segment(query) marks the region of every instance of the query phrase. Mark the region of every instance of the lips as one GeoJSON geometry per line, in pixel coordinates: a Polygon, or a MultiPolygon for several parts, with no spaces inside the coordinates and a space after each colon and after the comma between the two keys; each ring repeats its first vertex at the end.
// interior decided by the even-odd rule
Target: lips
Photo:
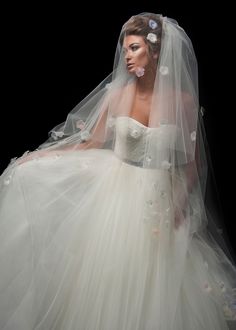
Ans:
{"type": "Polygon", "coordinates": [[[135,63],[128,63],[127,66],[127,68],[131,68],[134,64],[135,63]]]}

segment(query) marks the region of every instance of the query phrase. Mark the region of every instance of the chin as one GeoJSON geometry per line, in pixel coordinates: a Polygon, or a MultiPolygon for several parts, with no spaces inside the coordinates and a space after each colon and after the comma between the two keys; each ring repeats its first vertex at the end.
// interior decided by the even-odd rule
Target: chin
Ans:
{"type": "Polygon", "coordinates": [[[131,68],[133,69],[127,69],[128,73],[133,74],[135,74],[135,68],[131,68]]]}

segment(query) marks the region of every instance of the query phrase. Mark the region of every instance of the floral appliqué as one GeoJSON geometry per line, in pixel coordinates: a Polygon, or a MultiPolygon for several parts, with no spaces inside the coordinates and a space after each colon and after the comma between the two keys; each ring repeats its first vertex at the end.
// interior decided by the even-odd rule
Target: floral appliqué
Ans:
{"type": "Polygon", "coordinates": [[[85,125],[84,121],[80,119],[76,121],[76,127],[80,129],[83,129],[85,125]]]}
{"type": "Polygon", "coordinates": [[[85,131],[81,132],[81,137],[83,141],[87,141],[90,137],[90,133],[88,131],[85,131]]]}
{"type": "Polygon", "coordinates": [[[148,40],[152,43],[156,43],[157,42],[157,38],[156,34],[152,33],[148,33],[147,38],[146,36],[147,40],[148,40]]]}
{"type": "Polygon", "coordinates": [[[55,140],[57,140],[59,138],[63,137],[64,133],[65,132],[59,131],[54,131],[51,133],[51,137],[55,140]]]}
{"type": "Polygon", "coordinates": [[[151,19],[149,21],[149,27],[152,29],[156,29],[158,27],[158,23],[155,21],[151,19]]]}
{"type": "Polygon", "coordinates": [[[162,75],[167,75],[169,72],[169,70],[167,66],[161,66],[159,70],[162,75]]]}
{"type": "Polygon", "coordinates": [[[145,71],[146,70],[142,67],[138,67],[135,71],[137,77],[140,77],[144,75],[145,71]]]}
{"type": "Polygon", "coordinates": [[[191,133],[190,137],[191,135],[191,140],[194,141],[196,140],[196,131],[191,132],[191,133]]]}

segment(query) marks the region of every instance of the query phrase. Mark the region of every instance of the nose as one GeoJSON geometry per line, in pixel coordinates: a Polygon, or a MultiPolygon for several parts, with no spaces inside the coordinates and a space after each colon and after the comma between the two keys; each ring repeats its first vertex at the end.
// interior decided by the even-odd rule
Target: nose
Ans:
{"type": "Polygon", "coordinates": [[[129,51],[127,51],[125,55],[125,60],[128,62],[131,58],[131,52],[129,51]]]}

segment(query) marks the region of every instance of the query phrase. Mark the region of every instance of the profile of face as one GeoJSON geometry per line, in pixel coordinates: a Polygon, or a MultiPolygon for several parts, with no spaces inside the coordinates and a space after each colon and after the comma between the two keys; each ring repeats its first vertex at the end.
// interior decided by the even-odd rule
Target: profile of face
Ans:
{"type": "MultiPolygon", "coordinates": [[[[150,59],[155,59],[158,57],[156,56],[151,56],[148,46],[145,42],[143,37],[138,35],[128,35],[124,37],[123,46],[124,57],[126,66],[129,73],[134,74],[140,71],[140,70],[147,71],[147,69],[152,65],[153,67],[153,60],[150,59]]],[[[140,76],[142,75],[141,73],[140,76]]]]}

